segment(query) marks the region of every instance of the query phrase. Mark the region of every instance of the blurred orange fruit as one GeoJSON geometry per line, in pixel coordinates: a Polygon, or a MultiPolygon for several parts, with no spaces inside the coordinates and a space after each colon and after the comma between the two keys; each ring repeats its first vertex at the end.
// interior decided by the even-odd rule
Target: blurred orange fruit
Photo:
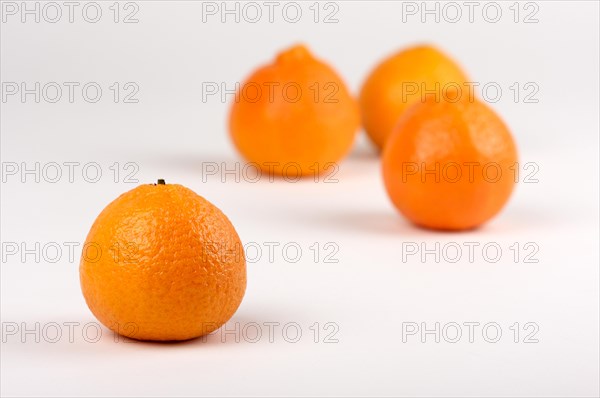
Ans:
{"type": "Polygon", "coordinates": [[[454,101],[429,99],[423,103],[414,104],[400,119],[389,138],[382,156],[384,182],[389,196],[401,213],[414,223],[424,227],[445,230],[462,230],[477,227],[497,214],[509,199],[515,183],[515,168],[517,160],[517,151],[511,134],[501,119],[487,106],[481,102],[463,96],[454,101]]]}
{"type": "Polygon", "coordinates": [[[430,46],[417,46],[397,53],[388,58],[378,65],[369,75],[363,85],[359,98],[363,125],[368,135],[378,148],[382,150],[387,139],[399,118],[409,106],[437,93],[439,98],[444,91],[450,89],[458,87],[465,89],[463,85],[467,78],[459,66],[448,57],[436,49],[430,46]]]}
{"type": "Polygon", "coordinates": [[[244,296],[246,284],[246,269],[243,249],[236,231],[226,216],[215,206],[189,189],[177,184],[166,184],[160,179],[158,184],[142,185],[121,195],[104,209],[94,223],[87,237],[80,265],[80,282],[85,299],[93,314],[106,326],[116,332],[138,340],[186,340],[212,332],[225,323],[236,311],[244,296]]]}
{"type": "Polygon", "coordinates": [[[313,175],[329,168],[331,164],[339,161],[349,152],[360,124],[358,104],[350,94],[344,83],[334,70],[322,61],[314,58],[305,46],[297,45],[280,53],[273,63],[259,68],[241,85],[231,109],[229,121],[230,131],[234,144],[242,155],[262,169],[278,175],[289,173],[299,175],[313,175]]]}

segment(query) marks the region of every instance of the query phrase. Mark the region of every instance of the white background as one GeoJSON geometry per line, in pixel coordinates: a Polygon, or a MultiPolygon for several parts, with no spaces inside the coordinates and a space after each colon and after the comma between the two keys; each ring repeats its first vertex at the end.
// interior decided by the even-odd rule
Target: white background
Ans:
{"type": "Polygon", "coordinates": [[[469,23],[466,5],[460,22],[403,14],[402,2],[338,2],[337,23],[323,23],[324,3],[316,24],[310,2],[300,3],[303,18],[295,24],[285,21],[279,5],[270,24],[264,4],[262,21],[253,23],[203,14],[202,2],[138,2],[137,24],[113,23],[112,2],[101,2],[102,18],[97,24],[85,22],[79,5],[70,24],[66,12],[57,24],[4,14],[1,32],[1,79],[3,83],[96,82],[104,89],[100,102],[88,104],[77,90],[72,104],[65,95],[57,104],[11,96],[1,103],[1,155],[4,168],[13,161],[31,168],[53,162],[98,162],[104,174],[96,184],[84,181],[80,165],[70,183],[65,166],[60,182],[34,181],[34,175],[2,175],[1,228],[3,247],[12,242],[30,247],[56,242],[64,251],[54,264],[48,252],[37,262],[33,255],[3,255],[1,273],[2,304],[1,389],[2,396],[327,395],[482,396],[598,396],[599,261],[598,256],[598,2],[541,2],[519,5],[519,22],[515,23],[512,2],[499,2],[503,15],[496,24],[485,21],[480,3],[469,23]],[[205,175],[203,167],[212,162],[232,168],[241,161],[228,139],[226,120],[232,96],[202,98],[203,82],[224,82],[229,89],[284,48],[302,41],[318,56],[334,66],[355,93],[372,67],[390,53],[416,43],[433,43],[456,59],[477,83],[496,82],[503,90],[500,100],[490,105],[509,123],[518,144],[521,162],[538,164],[537,183],[520,183],[505,210],[484,228],[466,233],[435,233],[414,228],[397,214],[385,195],[377,157],[361,132],[355,148],[335,176],[338,182],[235,181],[234,175],[205,175]],[[83,335],[82,326],[95,320],[81,296],[78,277],[79,247],[71,260],[63,242],[83,242],[93,220],[107,203],[138,184],[124,182],[124,164],[136,163],[139,183],[153,182],[158,178],[188,186],[217,205],[229,216],[244,242],[262,246],[262,257],[248,265],[248,288],[243,303],[227,327],[240,332],[176,344],[127,343],[104,328],[99,342],[92,342],[96,328],[83,335]],[[455,241],[465,249],[458,263],[415,255],[403,261],[403,249],[408,241],[433,247],[455,241]],[[461,341],[454,343],[428,335],[403,336],[402,324],[424,322],[428,328],[453,322],[463,325],[461,341]],[[138,103],[113,103],[112,83],[136,82],[138,103]],[[536,83],[538,103],[515,102],[511,84],[536,83]],[[294,241],[304,250],[296,264],[285,260],[280,247],[294,241]],[[494,241],[503,249],[499,262],[485,261],[481,246],[494,241]],[[481,326],[493,321],[503,329],[499,342],[485,341],[481,326]],[[282,326],[293,321],[303,330],[299,343],[290,343],[294,330],[283,336],[282,326]],[[528,241],[539,247],[534,263],[523,262],[528,241]],[[336,343],[324,343],[327,323],[337,324],[336,343]],[[324,262],[326,242],[336,244],[335,263],[324,262]],[[538,326],[534,343],[524,343],[528,321],[538,326]],[[463,243],[480,243],[471,262],[463,243]],[[479,322],[471,343],[464,322],[479,322]],[[281,244],[270,262],[265,242],[281,244]],[[262,325],[262,337],[253,343],[253,322],[262,325]],[[62,324],[62,337],[52,344],[55,334],[52,323],[62,324]],[[117,184],[109,167],[117,161],[121,169],[117,184]],[[267,322],[280,323],[269,342],[267,322]],[[522,23],[535,6],[537,23],[522,23]],[[516,262],[510,246],[518,243],[522,257],[516,262]],[[72,343],[65,322],[76,322],[72,343]],[[310,248],[315,242],[322,249],[316,261],[310,248]],[[510,326],[520,323],[518,343],[510,326]],[[321,332],[317,338],[310,328],[317,321],[321,332]]]}

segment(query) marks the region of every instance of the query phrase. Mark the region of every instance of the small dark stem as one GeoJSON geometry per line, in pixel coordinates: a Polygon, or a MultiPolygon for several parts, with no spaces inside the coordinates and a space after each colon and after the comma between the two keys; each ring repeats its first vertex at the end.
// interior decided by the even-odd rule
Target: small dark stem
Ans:
{"type": "Polygon", "coordinates": [[[157,184],[160,185],[164,185],[166,184],[164,179],[158,179],[157,184]]]}

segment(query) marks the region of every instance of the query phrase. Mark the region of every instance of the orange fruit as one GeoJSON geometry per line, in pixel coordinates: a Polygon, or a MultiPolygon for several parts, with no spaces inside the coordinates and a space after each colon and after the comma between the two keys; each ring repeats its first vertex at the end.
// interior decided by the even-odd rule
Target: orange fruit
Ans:
{"type": "Polygon", "coordinates": [[[424,227],[446,230],[460,230],[473,228],[487,221],[500,211],[511,195],[515,182],[515,168],[517,160],[517,153],[514,141],[506,125],[488,106],[477,100],[469,99],[464,96],[454,101],[429,99],[423,103],[415,104],[403,115],[389,138],[382,156],[383,176],[388,195],[401,213],[414,223],[424,227]]]}
{"type": "Polygon", "coordinates": [[[160,179],[158,184],[142,185],[121,195],[104,209],[96,219],[87,237],[80,264],[80,281],[84,297],[93,314],[106,326],[116,332],[138,340],[184,340],[198,337],[216,330],[233,315],[242,301],[246,285],[246,272],[245,259],[239,237],[227,217],[215,206],[189,189],[177,184],[166,184],[160,179]]]}
{"type": "Polygon", "coordinates": [[[313,57],[305,46],[298,45],[279,53],[273,63],[259,68],[242,84],[231,107],[229,122],[231,137],[238,150],[247,160],[263,170],[278,175],[313,175],[329,168],[331,164],[339,161],[349,152],[360,124],[358,104],[335,71],[325,63],[313,57]]]}
{"type": "Polygon", "coordinates": [[[386,140],[391,133],[399,118],[409,106],[426,98],[437,94],[439,98],[446,90],[458,88],[467,89],[463,84],[468,80],[459,66],[448,57],[432,46],[418,46],[397,53],[388,58],[378,65],[369,75],[363,85],[359,97],[362,121],[367,134],[379,149],[383,149],[386,140]]]}

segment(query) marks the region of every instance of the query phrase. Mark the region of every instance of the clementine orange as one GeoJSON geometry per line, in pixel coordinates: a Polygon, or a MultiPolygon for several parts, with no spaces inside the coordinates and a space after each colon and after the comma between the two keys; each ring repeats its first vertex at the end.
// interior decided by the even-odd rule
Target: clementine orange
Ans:
{"type": "Polygon", "coordinates": [[[246,273],[245,259],[239,237],[227,217],[215,206],[189,189],[177,184],[166,184],[161,179],[158,184],[142,185],[120,196],[106,207],[96,219],[87,237],[80,264],[80,282],[85,299],[93,314],[106,326],[116,332],[138,340],[186,340],[212,332],[225,323],[236,311],[245,293],[246,273]]]}
{"type": "Polygon", "coordinates": [[[360,123],[358,104],[350,94],[343,81],[331,67],[314,57],[304,45],[298,45],[280,53],[273,63],[259,68],[242,84],[232,105],[229,121],[231,137],[238,150],[245,158],[265,171],[280,175],[291,173],[298,175],[312,175],[322,172],[343,158],[351,148],[360,123]]]}
{"type": "Polygon", "coordinates": [[[485,103],[463,96],[454,101],[446,99],[438,101],[432,98],[412,106],[401,118],[389,138],[382,156],[383,176],[388,195],[399,211],[416,224],[429,228],[447,230],[460,230],[473,228],[487,221],[500,211],[511,195],[515,182],[514,168],[517,161],[516,147],[510,132],[501,119],[485,103]]]}
{"type": "Polygon", "coordinates": [[[417,46],[397,53],[388,58],[378,65],[369,75],[363,85],[359,96],[362,121],[367,134],[379,149],[383,149],[385,142],[399,118],[409,106],[416,102],[420,102],[428,96],[440,96],[448,89],[462,88],[467,78],[459,66],[448,57],[434,47],[428,46],[417,46]]]}

